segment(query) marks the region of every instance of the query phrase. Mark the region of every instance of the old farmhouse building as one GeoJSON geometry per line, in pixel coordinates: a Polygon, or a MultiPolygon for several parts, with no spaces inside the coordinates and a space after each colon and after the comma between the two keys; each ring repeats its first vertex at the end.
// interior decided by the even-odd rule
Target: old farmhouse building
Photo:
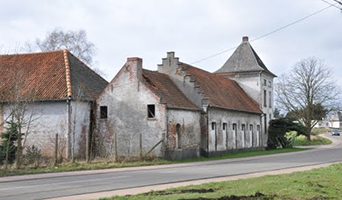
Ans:
{"type": "Polygon", "coordinates": [[[3,132],[15,106],[25,101],[27,118],[32,120],[29,127],[29,134],[25,135],[24,142],[26,146],[35,145],[48,155],[52,151],[55,134],[64,140],[64,150],[60,150],[67,158],[72,154],[84,153],[86,144],[95,144],[97,155],[121,157],[163,157],[170,160],[197,157],[201,155],[210,156],[239,151],[249,151],[264,148],[267,142],[267,128],[269,120],[273,118],[273,80],[276,76],[270,72],[249,43],[248,38],[244,37],[241,44],[223,66],[213,73],[182,62],[176,57],[174,52],[169,52],[159,65],[157,72],[143,69],[143,60],[139,58],[129,58],[113,80],[109,83],[66,50],[61,50],[41,53],[6,55],[0,55],[0,132],[3,132]]]}
{"type": "Polygon", "coordinates": [[[163,157],[170,159],[180,159],[197,156],[201,154],[209,156],[236,151],[260,149],[265,147],[267,140],[267,134],[266,130],[268,121],[272,118],[273,102],[273,80],[275,76],[266,67],[248,42],[248,38],[244,37],[243,41],[225,65],[215,73],[211,73],[185,63],[180,62],[173,52],[169,52],[158,67],[158,71],[143,70],[141,58],[128,58],[126,63],[98,98],[97,123],[104,145],[108,152],[115,152],[117,156],[125,156],[136,157],[148,154],[152,156],[163,157]]]}

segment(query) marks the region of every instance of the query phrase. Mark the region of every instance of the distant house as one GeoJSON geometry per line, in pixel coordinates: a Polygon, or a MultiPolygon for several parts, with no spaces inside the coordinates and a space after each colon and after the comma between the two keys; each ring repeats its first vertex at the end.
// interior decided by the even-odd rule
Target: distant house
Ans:
{"type": "Polygon", "coordinates": [[[329,120],[325,119],[318,121],[316,125],[315,124],[314,128],[327,129],[329,128],[330,124],[329,120]]]}
{"type": "Polygon", "coordinates": [[[6,125],[2,122],[10,120],[14,105],[23,102],[27,103],[25,114],[25,118],[32,117],[32,123],[30,127],[25,126],[24,134],[29,127],[29,133],[24,139],[26,146],[34,145],[42,150],[43,154],[49,155],[53,154],[55,133],[59,135],[61,152],[68,157],[71,153],[71,148],[75,148],[75,153],[82,151],[85,147],[85,138],[90,131],[90,122],[91,114],[95,100],[108,83],[108,82],[96,73],[68,51],[66,50],[59,50],[49,52],[24,54],[4,55],[0,55],[0,125],[0,132],[3,132],[6,125]]]}
{"type": "Polygon", "coordinates": [[[342,112],[340,111],[339,111],[335,113],[329,117],[329,127],[332,128],[341,129],[342,127],[342,112]]]}
{"type": "Polygon", "coordinates": [[[229,60],[229,65],[225,65],[215,73],[211,73],[185,63],[181,62],[175,57],[174,52],[169,52],[158,67],[158,71],[143,70],[141,58],[128,58],[126,63],[115,77],[97,99],[97,123],[99,131],[103,139],[102,144],[106,147],[104,152],[108,154],[114,153],[118,156],[138,157],[147,153],[151,156],[162,157],[169,159],[182,159],[202,155],[211,156],[230,152],[263,149],[267,141],[267,124],[273,114],[273,80],[275,76],[265,66],[244,37],[244,41],[229,60]],[[233,59],[252,59],[235,67],[233,59]],[[235,71],[231,72],[231,67],[234,67],[235,71]],[[240,55],[236,58],[237,51],[240,55]]]}

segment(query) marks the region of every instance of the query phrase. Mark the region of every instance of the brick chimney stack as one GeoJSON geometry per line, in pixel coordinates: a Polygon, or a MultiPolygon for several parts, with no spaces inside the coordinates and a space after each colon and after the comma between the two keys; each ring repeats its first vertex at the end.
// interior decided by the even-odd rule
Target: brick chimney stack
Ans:
{"type": "Polygon", "coordinates": [[[141,58],[135,57],[129,57],[131,58],[127,58],[127,62],[126,63],[129,68],[129,71],[133,72],[137,77],[137,78],[141,79],[142,77],[142,64],[143,60],[141,58]]]}
{"type": "Polygon", "coordinates": [[[248,36],[244,36],[242,39],[243,42],[248,42],[249,40],[248,36]]]}

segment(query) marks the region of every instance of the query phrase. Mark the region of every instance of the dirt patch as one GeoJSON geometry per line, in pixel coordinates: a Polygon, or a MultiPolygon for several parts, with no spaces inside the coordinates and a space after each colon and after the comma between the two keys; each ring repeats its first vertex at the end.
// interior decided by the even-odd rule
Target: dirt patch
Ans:
{"type": "Polygon", "coordinates": [[[210,188],[211,189],[195,189],[181,190],[169,192],[165,191],[154,191],[142,194],[145,195],[152,195],[150,194],[157,195],[169,195],[176,194],[193,193],[210,193],[214,192],[214,190],[210,188]]]}
{"type": "Polygon", "coordinates": [[[273,200],[275,196],[267,196],[259,192],[256,192],[255,195],[245,196],[239,196],[233,195],[229,196],[225,196],[218,198],[201,198],[203,197],[192,199],[178,199],[181,200],[273,200]]]}

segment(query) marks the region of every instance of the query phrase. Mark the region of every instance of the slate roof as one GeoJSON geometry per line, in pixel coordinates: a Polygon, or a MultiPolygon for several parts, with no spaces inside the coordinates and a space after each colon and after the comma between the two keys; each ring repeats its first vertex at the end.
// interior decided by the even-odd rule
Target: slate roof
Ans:
{"type": "Polygon", "coordinates": [[[191,109],[200,110],[194,103],[187,98],[177,86],[169,77],[168,75],[160,73],[156,71],[152,71],[144,69],[143,70],[143,77],[145,85],[149,87],[153,92],[162,98],[162,102],[167,104],[167,107],[176,108],[186,108],[191,109]]]}
{"type": "Polygon", "coordinates": [[[224,65],[214,73],[225,73],[244,72],[263,71],[275,77],[277,76],[270,72],[248,41],[248,37],[244,37],[243,41],[237,48],[230,58],[226,61],[224,65]]]}
{"type": "Polygon", "coordinates": [[[195,83],[199,88],[205,97],[208,98],[209,105],[217,107],[224,108],[230,110],[241,111],[255,113],[262,113],[257,102],[256,102],[249,96],[246,93],[239,85],[236,81],[229,79],[223,77],[203,70],[189,65],[184,63],[180,63],[180,67],[184,70],[186,74],[191,76],[194,79],[195,83]]]}
{"type": "Polygon", "coordinates": [[[105,87],[109,83],[79,60],[67,50],[58,50],[49,52],[22,54],[4,55],[0,55],[0,101],[10,101],[15,96],[23,98],[29,96],[30,96],[35,100],[55,100],[66,99],[70,96],[74,100],[79,92],[82,91],[81,99],[86,100],[94,100],[105,87]],[[19,94],[12,95],[17,91],[19,94]],[[15,89],[15,87],[19,87],[19,89],[15,89]],[[77,88],[83,88],[81,90],[77,88]]]}

